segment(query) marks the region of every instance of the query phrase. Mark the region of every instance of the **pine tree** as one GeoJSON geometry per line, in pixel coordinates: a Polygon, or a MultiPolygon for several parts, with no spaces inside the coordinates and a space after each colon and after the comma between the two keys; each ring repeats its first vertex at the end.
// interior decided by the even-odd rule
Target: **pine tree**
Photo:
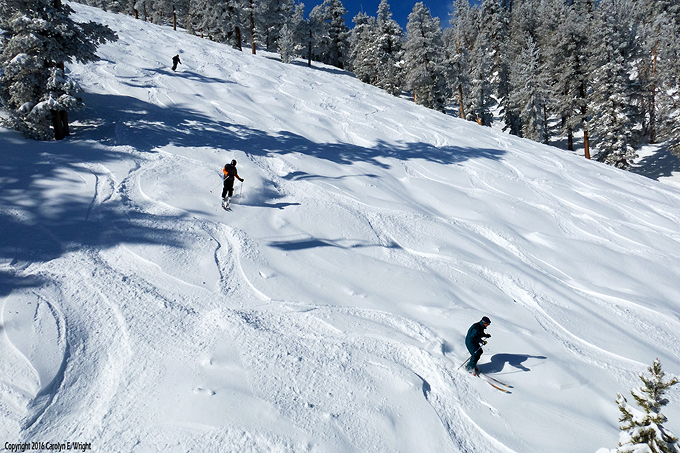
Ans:
{"type": "Polygon", "coordinates": [[[289,28],[288,24],[284,24],[280,31],[279,36],[277,43],[282,62],[287,64],[292,62],[296,56],[294,36],[294,30],[289,28]]]}
{"type": "Polygon", "coordinates": [[[567,5],[561,0],[553,0],[551,4],[552,8],[546,10],[544,17],[551,20],[542,24],[542,35],[545,39],[546,61],[552,81],[552,95],[554,99],[555,113],[561,120],[561,134],[567,137],[567,150],[574,150],[574,132],[584,127],[584,113],[587,104],[588,64],[588,25],[590,21],[590,15],[583,0],[575,0],[571,5],[567,5]]]}
{"type": "Polygon", "coordinates": [[[349,42],[349,49],[348,68],[356,75],[358,79],[365,83],[375,83],[377,80],[378,67],[376,43],[377,45],[377,26],[375,18],[371,17],[361,11],[353,18],[354,25],[349,42]]]}
{"type": "Polygon", "coordinates": [[[545,65],[541,63],[540,53],[538,48],[531,37],[528,36],[526,46],[521,56],[515,63],[516,67],[513,68],[513,78],[512,83],[515,89],[511,95],[512,104],[520,106],[521,110],[520,114],[522,122],[522,136],[532,140],[547,144],[549,140],[548,115],[548,107],[550,100],[550,92],[545,65]]]}
{"type": "Polygon", "coordinates": [[[674,377],[668,380],[664,380],[665,374],[662,370],[659,359],[656,359],[648,370],[651,375],[645,376],[642,372],[639,376],[643,383],[642,387],[632,389],[631,394],[642,411],[639,410],[628,404],[626,398],[618,394],[617,402],[620,412],[621,431],[617,453],[632,453],[639,452],[662,453],[680,453],[680,446],[676,437],[662,426],[668,420],[660,411],[669,401],[663,396],[669,388],[678,383],[678,379],[674,377]]]}
{"type": "Polygon", "coordinates": [[[323,62],[327,49],[330,45],[329,34],[329,24],[327,23],[322,5],[313,6],[308,19],[308,66],[311,66],[311,61],[314,60],[323,62]]]}
{"type": "Polygon", "coordinates": [[[401,91],[403,73],[400,63],[402,59],[402,50],[404,38],[404,33],[402,29],[392,17],[392,13],[387,0],[381,0],[377,13],[376,24],[376,44],[375,49],[377,53],[376,59],[378,63],[376,85],[391,94],[396,95],[401,91]]]}
{"type": "Polygon", "coordinates": [[[445,45],[445,65],[447,69],[447,81],[450,91],[458,101],[460,118],[466,118],[466,108],[469,104],[470,80],[470,53],[472,52],[478,31],[477,24],[477,9],[472,8],[468,0],[455,0],[453,5],[454,10],[450,20],[451,27],[446,29],[444,37],[445,45]]]}
{"type": "Polygon", "coordinates": [[[314,27],[312,31],[315,43],[315,58],[324,63],[338,67],[343,68],[349,56],[349,40],[350,32],[348,27],[346,26],[344,16],[347,12],[340,0],[324,0],[323,4],[315,6],[310,14],[310,21],[314,27]]]}
{"type": "Polygon", "coordinates": [[[244,18],[240,8],[240,0],[190,0],[189,13],[187,19],[187,31],[192,34],[198,31],[202,37],[206,36],[210,39],[219,42],[229,42],[233,46],[241,51],[241,27],[240,25],[244,18]]]}
{"type": "Polygon", "coordinates": [[[302,3],[298,3],[295,7],[293,15],[291,17],[289,25],[294,31],[295,51],[296,55],[303,56],[307,55],[308,61],[308,66],[311,66],[312,51],[313,45],[313,35],[314,35],[311,18],[307,20],[304,19],[304,11],[305,5],[302,3]]]}
{"type": "Polygon", "coordinates": [[[478,122],[480,125],[489,126],[492,124],[493,116],[491,110],[497,104],[493,96],[494,93],[492,79],[493,58],[490,52],[490,44],[489,37],[484,33],[479,32],[477,35],[470,57],[470,69],[469,67],[470,86],[469,107],[466,107],[467,119],[478,122]]]}
{"type": "Polygon", "coordinates": [[[598,152],[596,158],[600,161],[624,169],[629,169],[631,162],[636,156],[634,147],[638,142],[638,133],[635,126],[640,121],[640,113],[633,100],[639,95],[639,86],[631,80],[632,66],[639,54],[639,48],[636,39],[636,28],[632,20],[635,5],[629,0],[602,0],[595,12],[594,31],[590,51],[591,57],[590,77],[592,81],[592,89],[590,99],[590,120],[587,124],[598,152]]]}
{"type": "Polygon", "coordinates": [[[16,129],[33,138],[46,140],[53,137],[58,140],[69,134],[68,123],[68,112],[82,107],[82,101],[75,96],[79,90],[76,84],[68,78],[65,72],[65,64],[75,60],[82,63],[97,61],[96,50],[99,44],[116,40],[118,36],[108,27],[94,22],[78,23],[69,17],[74,11],[59,0],[1,0],[0,5],[0,28],[2,32],[2,53],[0,57],[0,94],[4,108],[9,113],[8,126],[16,129]]]}
{"type": "Polygon", "coordinates": [[[668,102],[674,103],[668,96],[672,91],[676,91],[678,87],[673,79],[677,78],[677,58],[680,15],[680,3],[674,0],[640,0],[639,5],[639,34],[642,50],[636,74],[643,89],[643,95],[641,105],[645,112],[645,128],[650,143],[656,143],[659,135],[664,136],[668,129],[668,102]]]}
{"type": "MultiPolygon", "coordinates": [[[[258,13],[259,17],[258,24],[259,35],[262,36],[266,50],[269,50],[278,48],[277,43],[284,24],[288,23],[294,12],[295,5],[293,0],[262,0],[258,6],[258,13]]],[[[295,32],[289,26],[287,32],[291,33],[295,32]]]]}
{"type": "Polygon", "coordinates": [[[243,20],[245,33],[244,37],[250,41],[252,55],[256,54],[258,29],[259,9],[260,0],[240,0],[239,11],[245,20],[243,20]]]}
{"type": "Polygon", "coordinates": [[[672,150],[680,151],[680,135],[678,135],[677,112],[680,107],[680,64],[677,60],[680,56],[680,3],[674,0],[640,0],[640,39],[642,43],[642,56],[638,61],[636,75],[642,87],[642,97],[640,105],[645,113],[645,131],[650,143],[667,140],[672,150]]]}
{"type": "Polygon", "coordinates": [[[432,18],[430,11],[423,3],[419,1],[408,16],[407,31],[407,39],[405,45],[404,59],[405,63],[405,79],[406,87],[412,91],[416,103],[445,113],[445,105],[447,96],[446,73],[443,64],[443,32],[438,18],[432,18]]]}
{"type": "Polygon", "coordinates": [[[512,89],[510,78],[510,71],[512,60],[509,54],[510,14],[509,9],[503,6],[502,0],[483,0],[480,13],[480,34],[485,34],[488,40],[492,79],[492,85],[493,95],[498,101],[502,118],[512,129],[512,125],[517,123],[516,116],[518,112],[509,100],[512,89]]]}

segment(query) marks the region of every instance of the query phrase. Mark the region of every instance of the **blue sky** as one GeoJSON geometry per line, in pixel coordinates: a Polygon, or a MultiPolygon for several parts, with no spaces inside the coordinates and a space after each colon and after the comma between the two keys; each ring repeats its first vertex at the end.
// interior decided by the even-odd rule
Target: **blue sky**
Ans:
{"type": "MultiPolygon", "coordinates": [[[[346,23],[351,28],[355,27],[352,20],[356,14],[362,11],[371,16],[376,16],[380,0],[343,0],[343,4],[348,11],[346,18],[346,23]]],[[[394,19],[405,29],[408,17],[418,0],[398,0],[388,1],[394,19]]],[[[429,8],[432,15],[439,17],[443,26],[449,26],[449,15],[452,10],[453,0],[420,0],[429,8]]]]}
{"type": "MultiPolygon", "coordinates": [[[[348,27],[353,28],[354,24],[352,21],[356,14],[362,11],[371,16],[376,16],[380,0],[342,0],[343,4],[349,13],[345,16],[346,22],[348,27]]],[[[443,27],[449,26],[450,13],[452,12],[453,0],[420,0],[429,8],[432,15],[440,18],[443,27]]],[[[388,0],[394,19],[405,29],[408,17],[418,0],[388,0]]],[[[316,3],[311,2],[305,2],[306,10],[310,11],[316,3]]],[[[479,3],[479,1],[473,0],[473,4],[479,3]]]]}

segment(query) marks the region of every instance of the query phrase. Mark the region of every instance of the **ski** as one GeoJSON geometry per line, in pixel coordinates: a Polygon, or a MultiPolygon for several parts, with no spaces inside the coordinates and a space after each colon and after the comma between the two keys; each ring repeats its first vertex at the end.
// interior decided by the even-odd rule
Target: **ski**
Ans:
{"type": "Polygon", "coordinates": [[[476,376],[478,377],[496,389],[502,392],[507,393],[511,393],[509,389],[510,388],[506,388],[501,385],[495,383],[493,379],[481,373],[476,376]]]}
{"type": "Polygon", "coordinates": [[[487,374],[479,373],[482,374],[487,378],[500,385],[504,386],[508,388],[514,388],[512,385],[508,384],[497,379],[487,374]]]}

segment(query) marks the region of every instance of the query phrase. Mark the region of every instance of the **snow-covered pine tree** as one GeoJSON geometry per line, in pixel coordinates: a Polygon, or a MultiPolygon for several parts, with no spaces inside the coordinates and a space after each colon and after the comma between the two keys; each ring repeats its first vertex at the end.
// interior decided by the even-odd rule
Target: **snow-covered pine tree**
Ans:
{"type": "Polygon", "coordinates": [[[663,396],[669,388],[678,383],[676,376],[666,380],[659,359],[656,359],[651,367],[648,367],[649,377],[642,373],[639,376],[643,383],[642,387],[632,389],[631,394],[642,411],[628,404],[624,395],[618,394],[617,402],[621,415],[621,419],[619,446],[615,453],[680,453],[680,448],[677,437],[662,426],[668,420],[660,411],[669,401],[663,396]]]}
{"type": "Polygon", "coordinates": [[[404,31],[392,17],[392,13],[387,0],[381,0],[378,8],[376,22],[377,29],[376,44],[377,59],[378,63],[376,85],[391,94],[396,95],[401,91],[403,72],[400,64],[402,59],[402,49],[404,38],[404,31]]]}
{"type": "Polygon", "coordinates": [[[509,38],[510,32],[510,8],[504,6],[502,0],[483,0],[480,13],[480,33],[487,36],[491,61],[492,86],[493,94],[499,105],[502,119],[512,132],[516,132],[512,126],[518,123],[517,117],[519,112],[510,101],[510,94],[513,89],[510,82],[510,70],[512,63],[509,38]]]}
{"type": "Polygon", "coordinates": [[[311,66],[311,60],[323,61],[325,55],[329,46],[329,25],[325,19],[324,12],[321,5],[317,5],[312,8],[307,21],[308,29],[307,44],[308,42],[308,66],[311,66]]]}
{"type": "Polygon", "coordinates": [[[310,47],[311,59],[321,62],[325,62],[327,58],[328,50],[330,46],[329,28],[331,28],[326,20],[325,13],[321,5],[317,5],[312,8],[309,16],[310,32],[310,47]]]}
{"type": "Polygon", "coordinates": [[[662,31],[659,40],[658,64],[657,69],[659,79],[658,94],[656,105],[658,109],[657,120],[657,140],[668,140],[669,147],[676,155],[680,156],[680,38],[680,3],[673,1],[668,4],[668,8],[658,15],[656,19],[662,31]]]}
{"type": "Polygon", "coordinates": [[[260,0],[240,0],[239,2],[238,9],[241,17],[243,17],[242,23],[244,24],[242,31],[245,39],[249,39],[251,46],[251,53],[256,55],[257,42],[259,11],[260,0]]]}
{"type": "Polygon", "coordinates": [[[133,9],[135,17],[143,20],[148,21],[151,16],[153,9],[152,0],[134,0],[133,5],[133,9]]]}
{"type": "Polygon", "coordinates": [[[349,40],[350,32],[348,27],[346,26],[344,16],[347,12],[340,0],[324,0],[323,4],[315,6],[310,14],[310,23],[314,26],[312,30],[316,47],[314,57],[324,63],[338,67],[343,68],[346,61],[349,56],[349,40]]]}
{"type": "Polygon", "coordinates": [[[540,51],[530,35],[526,42],[526,46],[519,58],[515,62],[512,72],[512,83],[514,90],[511,94],[511,104],[521,106],[520,114],[522,122],[522,136],[532,140],[547,144],[549,140],[548,115],[548,107],[550,100],[550,92],[548,76],[545,65],[541,63],[540,51]]]}
{"type": "Polygon", "coordinates": [[[481,31],[489,28],[483,25],[489,21],[490,17],[483,17],[483,11],[490,11],[490,8],[484,8],[485,4],[496,0],[483,0],[479,18],[479,28],[469,59],[470,64],[469,69],[470,88],[469,107],[466,106],[467,119],[478,122],[480,125],[489,126],[492,124],[493,116],[491,110],[496,104],[494,97],[494,75],[493,71],[494,59],[493,44],[490,35],[481,31]]]}
{"type": "Polygon", "coordinates": [[[458,101],[460,118],[466,118],[466,105],[469,105],[470,77],[469,69],[470,65],[469,58],[475,42],[478,31],[477,22],[477,9],[471,7],[469,0],[454,0],[450,23],[451,27],[446,29],[444,33],[445,51],[445,66],[447,70],[447,82],[449,86],[449,90],[458,101]]]}
{"type": "Polygon", "coordinates": [[[164,24],[173,23],[173,16],[176,20],[176,26],[185,27],[186,20],[189,10],[189,0],[152,0],[153,16],[153,22],[159,24],[164,24]]]}
{"type": "Polygon", "coordinates": [[[288,17],[286,22],[280,32],[278,44],[279,51],[283,62],[288,63],[292,62],[295,58],[301,55],[306,46],[305,45],[308,33],[308,25],[304,18],[304,4],[300,3],[295,6],[292,14],[288,17]]]}
{"type": "Polygon", "coordinates": [[[666,140],[670,140],[671,149],[679,150],[680,136],[677,135],[677,111],[680,105],[680,44],[680,2],[673,0],[644,0],[640,2],[640,39],[642,43],[642,56],[639,60],[636,75],[643,89],[642,107],[645,113],[645,130],[650,143],[666,140]]]}
{"type": "Polygon", "coordinates": [[[342,68],[346,60],[349,56],[349,40],[350,32],[345,23],[344,16],[347,11],[339,0],[324,0],[323,4],[315,6],[310,14],[310,24],[312,35],[312,40],[314,45],[313,54],[313,58],[324,63],[342,68]]]}
{"type": "Polygon", "coordinates": [[[640,0],[638,4],[639,8],[639,38],[641,42],[642,52],[638,64],[636,75],[643,89],[642,107],[645,113],[645,129],[650,143],[656,143],[660,128],[662,136],[666,125],[665,121],[669,116],[660,113],[667,106],[663,104],[669,100],[666,95],[678,86],[667,82],[678,77],[673,74],[677,68],[677,55],[680,13],[680,3],[674,0],[640,0]]]}
{"type": "Polygon", "coordinates": [[[96,51],[99,44],[116,40],[118,36],[108,27],[94,22],[82,23],[75,22],[70,16],[74,11],[66,4],[62,4],[60,0],[1,0],[0,5],[0,29],[2,33],[2,53],[0,57],[0,95],[3,106],[10,116],[6,122],[9,127],[19,130],[28,136],[38,139],[60,139],[69,134],[67,112],[82,107],[82,101],[75,96],[78,91],[77,85],[65,75],[64,64],[76,61],[84,63],[99,60],[96,51]]]}
{"type": "Polygon", "coordinates": [[[343,68],[348,57],[349,49],[349,42],[350,30],[346,25],[344,16],[348,13],[340,0],[325,0],[322,6],[326,5],[326,14],[329,25],[329,32],[330,46],[328,54],[328,64],[343,68]]]}
{"type": "MultiPolygon", "coordinates": [[[[518,80],[512,73],[513,70],[522,66],[525,62],[519,61],[525,50],[528,37],[540,47],[541,35],[540,31],[541,27],[541,20],[539,12],[544,1],[537,0],[514,0],[512,3],[510,24],[509,29],[509,42],[505,47],[511,67],[511,80],[518,80]]],[[[521,117],[517,112],[521,111],[524,106],[513,103],[520,98],[512,95],[512,92],[517,88],[511,85],[511,95],[506,99],[503,100],[505,108],[509,110],[508,114],[504,119],[505,125],[505,129],[514,135],[522,135],[522,124],[521,117]]],[[[544,51],[541,55],[545,56],[544,51]]]]}
{"type": "Polygon", "coordinates": [[[202,36],[218,42],[228,42],[236,48],[241,49],[240,24],[243,19],[240,13],[240,5],[239,0],[190,0],[189,13],[187,19],[187,32],[194,34],[197,32],[202,36]]]}
{"type": "Polygon", "coordinates": [[[417,2],[408,17],[407,30],[407,39],[404,47],[405,77],[406,88],[412,91],[415,102],[426,107],[444,112],[447,97],[446,74],[443,62],[443,32],[438,18],[433,18],[429,10],[422,2],[417,2]]]}
{"type": "MultiPolygon", "coordinates": [[[[279,34],[285,24],[289,22],[294,12],[295,5],[294,0],[262,0],[258,7],[258,12],[259,18],[258,22],[259,36],[262,36],[266,50],[277,49],[277,41],[279,38],[279,34]]],[[[288,27],[289,34],[294,32],[288,27]]]]}
{"type": "Polygon", "coordinates": [[[570,5],[566,5],[563,0],[552,0],[549,7],[543,10],[542,34],[543,39],[547,65],[552,81],[552,92],[554,112],[561,120],[561,135],[567,137],[567,149],[574,151],[574,132],[584,127],[584,114],[586,110],[588,75],[587,67],[588,59],[587,51],[588,47],[588,28],[590,21],[590,15],[585,0],[574,0],[570,5]]]}
{"type": "Polygon", "coordinates": [[[601,0],[595,12],[592,38],[589,42],[590,64],[591,92],[588,128],[592,133],[593,142],[598,153],[596,157],[599,161],[624,169],[628,169],[636,155],[634,146],[638,143],[639,133],[635,126],[639,124],[640,113],[634,101],[639,95],[639,86],[632,82],[633,63],[639,56],[639,43],[636,38],[636,27],[631,13],[636,7],[632,0],[601,0]]]}
{"type": "Polygon", "coordinates": [[[358,79],[365,83],[375,83],[377,79],[378,68],[379,64],[377,58],[377,28],[376,19],[360,11],[352,21],[356,24],[352,30],[349,42],[349,49],[348,68],[356,75],[358,79]]]}
{"type": "Polygon", "coordinates": [[[286,22],[283,26],[279,32],[279,37],[277,41],[277,45],[281,56],[281,61],[287,64],[292,62],[296,58],[294,35],[294,30],[290,28],[286,22]]]}

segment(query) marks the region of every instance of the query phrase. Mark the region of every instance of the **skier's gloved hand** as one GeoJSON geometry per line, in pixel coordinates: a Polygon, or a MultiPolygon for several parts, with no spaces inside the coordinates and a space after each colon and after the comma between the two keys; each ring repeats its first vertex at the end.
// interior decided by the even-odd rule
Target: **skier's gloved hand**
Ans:
{"type": "Polygon", "coordinates": [[[481,340],[482,345],[486,345],[487,343],[487,341],[485,340],[481,340]]]}
{"type": "Polygon", "coordinates": [[[484,334],[485,338],[489,338],[492,336],[489,334],[485,334],[485,336],[484,334]]]}

